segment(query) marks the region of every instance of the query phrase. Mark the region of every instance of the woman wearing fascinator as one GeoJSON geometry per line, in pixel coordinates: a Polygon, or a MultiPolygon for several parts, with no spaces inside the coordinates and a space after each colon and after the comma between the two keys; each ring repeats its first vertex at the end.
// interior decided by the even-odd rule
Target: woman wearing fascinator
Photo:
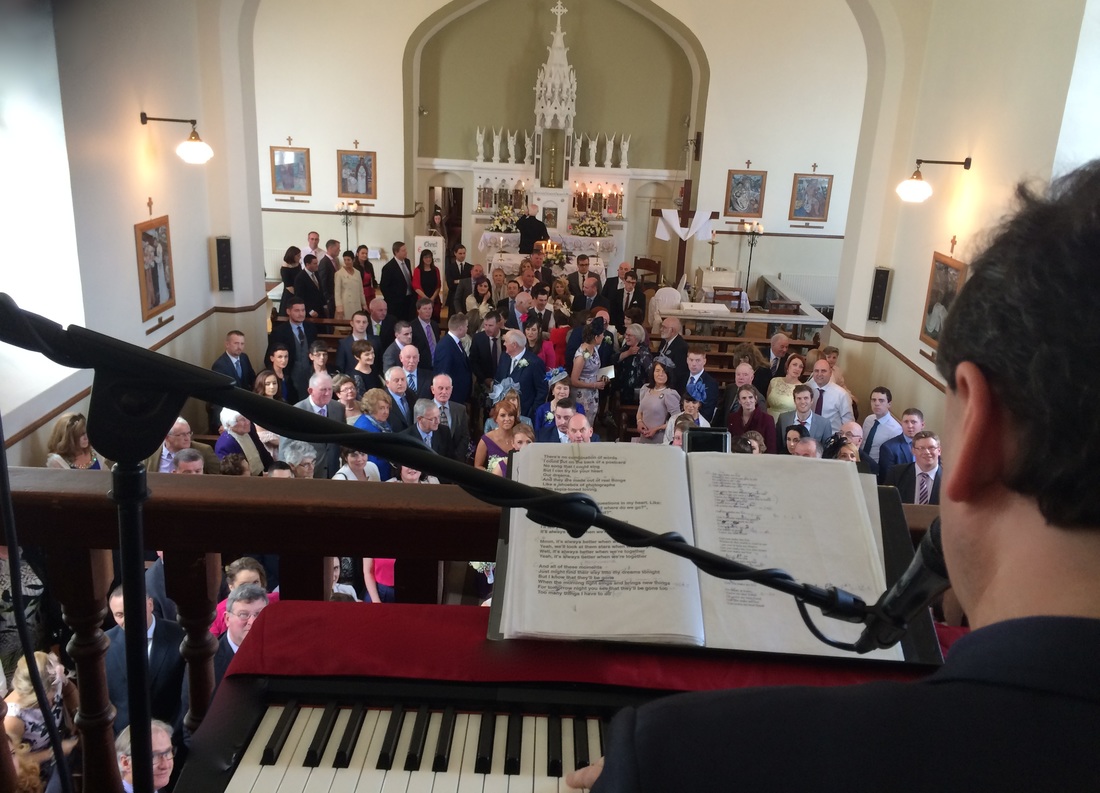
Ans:
{"type": "Polygon", "coordinates": [[[675,365],[666,355],[658,355],[654,360],[649,382],[640,389],[637,416],[639,435],[635,440],[642,443],[664,443],[667,423],[671,415],[680,411],[681,407],[679,394],[670,386],[675,365]]]}

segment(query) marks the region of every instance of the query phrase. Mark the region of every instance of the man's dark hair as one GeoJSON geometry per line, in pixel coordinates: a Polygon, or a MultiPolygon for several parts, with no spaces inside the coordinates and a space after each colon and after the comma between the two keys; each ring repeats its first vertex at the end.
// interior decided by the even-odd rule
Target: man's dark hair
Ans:
{"type": "Polygon", "coordinates": [[[893,399],[891,390],[884,386],[876,386],[871,392],[872,396],[877,393],[883,394],[886,398],[888,403],[892,403],[893,399]]]}
{"type": "Polygon", "coordinates": [[[1015,453],[1003,477],[1005,487],[1035,499],[1045,520],[1059,527],[1089,527],[1100,525],[1100,503],[1094,488],[1100,474],[1100,455],[1091,441],[1100,435],[1100,419],[1093,408],[1100,381],[1096,368],[1080,365],[1081,347],[1072,341],[1100,338],[1100,279],[1096,268],[1100,249],[1100,160],[1096,160],[1056,180],[1043,196],[1021,183],[1017,188],[1019,211],[1006,219],[986,249],[973,261],[967,281],[949,311],[940,339],[937,368],[953,391],[956,387],[955,370],[961,362],[971,362],[982,371],[994,395],[1007,414],[1003,421],[1014,441],[1015,453]],[[1068,416],[1085,423],[1081,431],[1067,432],[1064,426],[1068,416]]]}

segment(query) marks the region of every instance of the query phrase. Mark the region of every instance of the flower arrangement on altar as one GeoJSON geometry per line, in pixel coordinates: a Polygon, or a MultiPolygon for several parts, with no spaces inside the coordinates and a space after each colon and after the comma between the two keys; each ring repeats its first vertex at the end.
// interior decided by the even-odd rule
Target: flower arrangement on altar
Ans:
{"type": "Polygon", "coordinates": [[[598,211],[588,210],[580,220],[572,226],[572,234],[581,237],[605,237],[610,236],[610,231],[608,223],[604,220],[598,211]]]}
{"type": "Polygon", "coordinates": [[[488,227],[488,231],[502,233],[513,233],[517,232],[516,222],[517,217],[513,208],[509,205],[504,205],[495,213],[491,219],[488,227]]]}

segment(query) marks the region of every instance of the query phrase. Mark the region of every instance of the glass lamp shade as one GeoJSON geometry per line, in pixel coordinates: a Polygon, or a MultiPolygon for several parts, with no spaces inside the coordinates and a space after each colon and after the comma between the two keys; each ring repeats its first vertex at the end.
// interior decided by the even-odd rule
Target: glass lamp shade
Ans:
{"type": "Polygon", "coordinates": [[[920,203],[926,201],[932,194],[932,189],[930,185],[924,181],[919,170],[914,172],[910,178],[899,183],[896,189],[897,194],[903,201],[913,203],[920,203]]]}
{"type": "Polygon", "coordinates": [[[209,145],[201,140],[193,127],[190,137],[179,145],[176,150],[177,155],[188,164],[204,164],[213,157],[213,150],[209,145]]]}

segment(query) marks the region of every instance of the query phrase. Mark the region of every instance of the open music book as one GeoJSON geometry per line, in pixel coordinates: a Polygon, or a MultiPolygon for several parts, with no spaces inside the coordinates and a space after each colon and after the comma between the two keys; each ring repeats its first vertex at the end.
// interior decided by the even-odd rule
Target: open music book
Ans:
{"type": "MultiPolygon", "coordinates": [[[[872,604],[886,588],[881,552],[867,504],[869,494],[852,463],[783,456],[710,453],[684,454],[678,447],[631,444],[531,444],[512,457],[511,476],[522,482],[563,492],[585,492],[596,499],[604,513],[656,532],[678,531],[688,542],[756,568],[782,568],[800,582],[841,587],[872,604]]],[[[504,638],[588,639],[674,644],[781,653],[859,657],[821,643],[805,628],[792,597],[751,582],[726,582],[698,571],[689,561],[655,549],[631,549],[618,544],[598,528],[575,540],[561,529],[537,525],[522,510],[512,509],[505,558],[499,558],[494,606],[500,608],[499,635],[504,638]]],[[[824,634],[841,641],[855,641],[863,627],[829,619],[810,606],[810,614],[824,634]]],[[[864,657],[903,661],[899,646],[864,657]]]]}

